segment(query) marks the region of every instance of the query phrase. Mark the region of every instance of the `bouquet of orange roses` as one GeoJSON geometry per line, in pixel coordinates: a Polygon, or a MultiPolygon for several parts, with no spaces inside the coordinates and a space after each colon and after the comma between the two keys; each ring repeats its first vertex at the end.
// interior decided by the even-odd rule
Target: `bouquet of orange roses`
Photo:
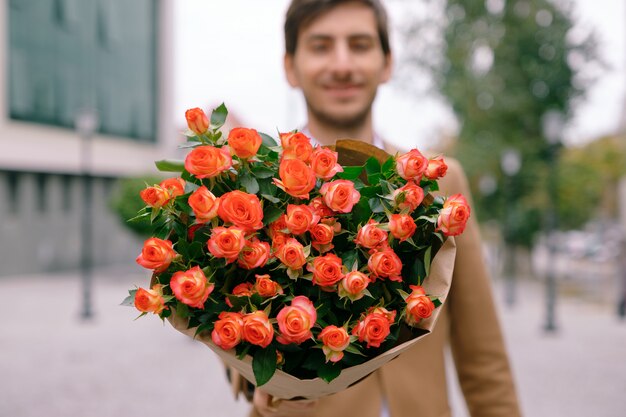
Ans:
{"type": "Polygon", "coordinates": [[[223,104],[208,117],[200,108],[186,111],[189,129],[184,147],[190,149],[184,161],[157,161],[158,169],[180,174],[144,189],[140,196],[146,204],[136,218],[150,218],[154,226],[154,236],[146,240],[136,262],[153,272],[150,288],[133,289],[124,304],[133,305],[143,314],[153,313],[169,320],[175,328],[206,343],[229,365],[235,367],[249,380],[281,399],[301,396],[310,398],[338,391],[367,375],[429,332],[449,289],[455,252],[453,236],[463,232],[470,210],[461,194],[445,198],[431,196],[447,169],[443,158],[426,159],[417,149],[396,156],[372,157],[357,166],[340,166],[340,153],[350,153],[350,146],[333,148],[313,146],[310,139],[300,132],[280,133],[278,144],[272,137],[248,128],[233,128],[225,137],[220,130],[228,113],[223,104]]]}

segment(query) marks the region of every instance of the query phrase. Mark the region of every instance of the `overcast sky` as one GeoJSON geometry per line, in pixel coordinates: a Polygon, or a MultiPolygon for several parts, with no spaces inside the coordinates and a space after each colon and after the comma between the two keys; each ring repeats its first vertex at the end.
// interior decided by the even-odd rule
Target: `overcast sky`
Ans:
{"type": "MultiPolygon", "coordinates": [[[[283,45],[282,24],[288,0],[231,0],[227,1],[182,0],[174,2],[175,60],[175,118],[184,124],[184,111],[192,106],[208,109],[224,101],[231,112],[237,115],[245,125],[272,134],[301,127],[305,120],[303,99],[285,81],[282,68],[283,45]]],[[[626,92],[626,2],[618,0],[576,0],[575,7],[580,32],[595,28],[601,41],[601,52],[611,67],[599,80],[591,91],[586,102],[579,106],[574,120],[565,135],[568,143],[583,143],[602,135],[616,131],[623,110],[626,92]]],[[[453,117],[445,104],[432,97],[417,97],[410,99],[390,86],[384,86],[380,91],[375,106],[375,126],[382,136],[404,149],[412,147],[427,149],[443,134],[454,134],[456,128],[453,117]]],[[[392,23],[401,10],[402,2],[388,1],[392,23]]]]}

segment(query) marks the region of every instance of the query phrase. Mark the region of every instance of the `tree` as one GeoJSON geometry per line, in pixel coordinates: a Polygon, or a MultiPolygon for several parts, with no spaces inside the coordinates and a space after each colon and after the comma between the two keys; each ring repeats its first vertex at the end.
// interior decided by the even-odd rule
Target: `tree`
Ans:
{"type": "Polygon", "coordinates": [[[400,77],[405,85],[411,83],[409,73],[412,68],[429,74],[437,91],[447,99],[460,123],[460,131],[453,151],[466,169],[473,192],[479,196],[476,200],[479,219],[497,219],[503,227],[503,236],[508,243],[530,246],[536,232],[542,227],[543,215],[554,197],[545,185],[557,175],[550,170],[561,147],[561,132],[569,116],[575,99],[582,96],[591,82],[580,73],[583,66],[598,62],[593,34],[577,40],[572,37],[572,9],[570,1],[526,0],[422,0],[434,12],[407,22],[402,32],[405,48],[400,77]],[[520,159],[519,170],[507,170],[502,157],[512,150],[516,151],[520,159]],[[488,181],[495,182],[496,187],[483,187],[488,181]]]}

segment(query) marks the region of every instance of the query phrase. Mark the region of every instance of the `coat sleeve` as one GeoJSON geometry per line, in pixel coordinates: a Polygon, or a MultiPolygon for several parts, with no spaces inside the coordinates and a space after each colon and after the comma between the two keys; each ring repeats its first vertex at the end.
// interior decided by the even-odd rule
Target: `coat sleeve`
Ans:
{"type": "MultiPolygon", "coordinates": [[[[460,384],[471,416],[490,417],[513,417],[521,415],[519,407],[512,374],[503,338],[494,303],[490,281],[484,260],[479,230],[474,211],[471,216],[464,233],[456,237],[457,245],[457,255],[452,284],[449,297],[450,329],[450,344],[460,384]]],[[[471,207],[471,197],[466,177],[459,163],[453,159],[448,161],[448,174],[440,182],[442,193],[446,195],[463,193],[471,207]]]]}

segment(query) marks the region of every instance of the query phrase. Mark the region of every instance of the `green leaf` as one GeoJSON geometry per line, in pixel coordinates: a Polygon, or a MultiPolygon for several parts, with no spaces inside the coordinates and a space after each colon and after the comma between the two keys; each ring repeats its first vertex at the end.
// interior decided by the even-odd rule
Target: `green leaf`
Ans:
{"type": "Polygon", "coordinates": [[[280,199],[277,198],[266,194],[261,194],[261,197],[264,198],[273,203],[276,204],[280,202],[280,199]]]}
{"type": "Polygon", "coordinates": [[[240,177],[241,184],[245,187],[247,192],[251,194],[257,194],[259,190],[259,185],[256,179],[249,175],[247,174],[240,177]]]}
{"type": "Polygon", "coordinates": [[[430,272],[431,260],[431,256],[432,246],[429,246],[426,250],[424,255],[424,259],[425,275],[429,277],[430,272]]]}
{"type": "Polygon", "coordinates": [[[189,308],[186,304],[182,303],[180,302],[181,301],[177,302],[176,310],[176,314],[178,317],[185,318],[189,317],[189,308]]]}
{"type": "Polygon", "coordinates": [[[224,103],[223,103],[212,111],[210,121],[212,127],[216,129],[224,125],[226,119],[228,114],[228,111],[224,103]]]}
{"type": "Polygon", "coordinates": [[[382,172],[381,171],[381,166],[378,160],[374,157],[369,157],[365,164],[365,168],[366,172],[368,175],[378,173],[382,172]]]}
{"type": "Polygon", "coordinates": [[[318,368],[318,376],[322,379],[328,383],[337,377],[338,377],[341,372],[341,366],[335,363],[329,362],[318,368]]]}
{"type": "Polygon", "coordinates": [[[175,172],[180,173],[184,171],[184,160],[175,160],[165,159],[163,160],[155,161],[155,166],[156,164],[157,169],[163,172],[175,172]]]}
{"type": "Polygon", "coordinates": [[[381,168],[381,172],[385,178],[388,178],[395,173],[395,162],[393,157],[389,157],[383,164],[381,168]]]}
{"type": "Polygon", "coordinates": [[[283,212],[279,207],[272,205],[267,205],[264,209],[263,220],[263,224],[266,225],[276,220],[280,217],[283,212]]]}
{"type": "Polygon", "coordinates": [[[353,180],[359,177],[364,167],[360,166],[348,166],[343,168],[345,170],[344,171],[337,174],[339,178],[349,180],[353,180]]]}
{"type": "Polygon", "coordinates": [[[384,207],[380,198],[372,198],[368,200],[369,207],[373,214],[374,213],[380,213],[384,212],[384,207]]]}
{"type": "Polygon", "coordinates": [[[252,166],[251,170],[254,176],[258,178],[269,178],[273,177],[276,173],[275,170],[265,166],[252,166]]]}
{"type": "Polygon", "coordinates": [[[341,254],[342,263],[348,268],[351,269],[355,263],[358,263],[358,252],[357,248],[352,250],[346,251],[342,253],[341,254]]]}
{"type": "Polygon", "coordinates": [[[278,146],[278,145],[274,138],[273,138],[267,134],[260,132],[259,133],[260,137],[261,135],[262,140],[262,144],[268,147],[268,148],[272,148],[278,146]]]}
{"type": "Polygon", "coordinates": [[[276,364],[277,358],[276,349],[271,346],[267,348],[259,350],[253,355],[252,366],[257,387],[262,386],[270,380],[274,374],[276,369],[276,364]]]}
{"type": "Polygon", "coordinates": [[[125,298],[120,305],[125,306],[134,306],[134,301],[137,290],[129,290],[129,294],[131,294],[125,298]]]}

